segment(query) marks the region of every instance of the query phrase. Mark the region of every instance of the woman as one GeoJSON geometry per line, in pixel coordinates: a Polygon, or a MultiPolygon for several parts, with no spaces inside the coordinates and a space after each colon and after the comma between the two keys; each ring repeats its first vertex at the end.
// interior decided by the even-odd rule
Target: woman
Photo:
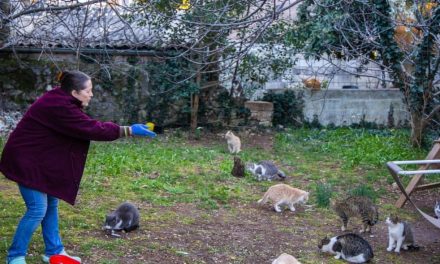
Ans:
{"type": "MultiPolygon", "coordinates": [[[[61,86],[46,93],[32,104],[10,136],[4,148],[0,162],[0,171],[9,179],[18,183],[18,187],[26,205],[27,210],[18,225],[11,245],[8,251],[7,264],[25,264],[25,258],[31,237],[41,223],[45,249],[44,262],[48,262],[51,255],[59,254],[68,256],[61,241],[58,226],[58,198],[74,205],[87,157],[90,140],[103,141],[110,141],[129,136],[147,136],[154,137],[155,133],[149,131],[145,125],[137,124],[130,126],[120,126],[111,122],[102,122],[92,119],[81,110],[88,105],[93,95],[91,77],[79,71],[65,71],[60,77],[61,86]]],[[[80,257],[70,257],[80,262],[80,257]]]]}

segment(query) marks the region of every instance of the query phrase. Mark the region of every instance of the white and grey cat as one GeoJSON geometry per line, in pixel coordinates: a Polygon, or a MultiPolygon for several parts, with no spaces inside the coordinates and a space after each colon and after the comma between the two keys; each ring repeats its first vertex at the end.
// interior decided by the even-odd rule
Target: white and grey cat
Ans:
{"type": "Polygon", "coordinates": [[[372,248],[366,240],[360,236],[356,234],[352,233],[348,233],[330,238],[324,238],[318,246],[321,251],[330,253],[336,255],[334,258],[337,259],[343,259],[351,263],[362,263],[369,262],[374,256],[372,248]]]}
{"type": "Polygon", "coordinates": [[[298,203],[304,204],[308,201],[309,197],[309,192],[299,189],[290,186],[285,184],[279,184],[269,187],[269,188],[264,195],[258,202],[260,204],[264,204],[269,201],[273,203],[275,212],[282,212],[281,206],[286,205],[292,212],[296,210],[295,209],[294,205],[298,203]]]}
{"type": "Polygon", "coordinates": [[[437,219],[440,219],[440,204],[437,200],[434,208],[434,212],[436,216],[437,219]]]}
{"type": "Polygon", "coordinates": [[[252,173],[256,178],[259,181],[265,180],[270,181],[276,179],[280,179],[284,180],[286,177],[285,173],[278,168],[272,161],[264,160],[258,163],[247,163],[246,165],[246,169],[252,173]]]}
{"type": "Polygon", "coordinates": [[[116,236],[120,236],[116,234],[115,235],[114,231],[119,231],[123,230],[127,232],[137,229],[139,226],[139,212],[137,207],[132,204],[128,202],[124,202],[114,211],[108,214],[106,218],[104,226],[104,230],[111,231],[111,235],[116,236]]]}
{"type": "Polygon", "coordinates": [[[239,153],[241,150],[241,142],[240,138],[235,135],[234,135],[232,131],[227,131],[225,135],[225,139],[226,137],[229,152],[235,154],[239,153]]]}
{"type": "Polygon", "coordinates": [[[414,238],[411,226],[406,221],[400,221],[397,216],[391,216],[386,219],[386,223],[388,227],[388,231],[389,241],[387,251],[392,251],[394,248],[394,252],[400,253],[400,249],[408,250],[413,249],[417,250],[419,248],[414,242],[414,238]]]}

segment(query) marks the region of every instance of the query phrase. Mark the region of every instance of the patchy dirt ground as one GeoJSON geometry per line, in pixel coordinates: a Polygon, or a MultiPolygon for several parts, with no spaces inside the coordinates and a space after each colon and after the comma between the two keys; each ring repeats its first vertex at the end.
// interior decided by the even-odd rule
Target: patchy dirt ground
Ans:
{"type": "MultiPolygon", "coordinates": [[[[271,263],[272,259],[283,252],[289,253],[300,259],[305,263],[342,263],[333,260],[332,256],[319,253],[317,249],[318,242],[324,235],[339,234],[339,221],[333,217],[329,219],[326,212],[302,208],[295,212],[285,211],[281,213],[276,213],[268,206],[261,207],[253,204],[233,204],[230,209],[221,209],[207,213],[189,204],[180,204],[172,207],[150,208],[157,212],[171,212],[175,216],[167,222],[143,222],[140,229],[127,234],[123,234],[123,238],[116,238],[110,237],[101,232],[86,234],[104,239],[123,239],[125,252],[121,255],[119,249],[114,252],[108,250],[100,249],[93,257],[85,258],[85,263],[98,263],[100,259],[115,259],[119,263],[271,263]]],[[[387,240],[387,230],[383,221],[374,227],[372,235],[363,236],[371,243],[375,253],[374,263],[440,263],[440,231],[424,220],[419,219],[413,224],[417,242],[422,248],[415,252],[403,252],[399,255],[386,252],[387,240]]]]}
{"type": "MultiPolygon", "coordinates": [[[[112,250],[99,248],[94,256],[84,257],[85,263],[98,263],[100,259],[114,260],[114,263],[245,263],[252,264],[269,263],[280,254],[284,252],[294,255],[304,263],[344,263],[333,259],[333,256],[318,253],[317,243],[326,235],[340,235],[340,220],[327,210],[310,207],[299,207],[297,212],[285,211],[277,214],[269,205],[260,206],[255,203],[236,202],[228,207],[217,210],[207,211],[190,204],[180,204],[170,207],[157,207],[145,203],[141,209],[145,214],[157,214],[165,216],[166,220],[150,220],[143,219],[140,229],[127,234],[122,234],[122,238],[115,238],[98,231],[94,233],[85,233],[84,236],[92,236],[105,240],[119,239],[123,241],[120,249],[112,250]]],[[[426,221],[408,205],[401,212],[414,218],[413,225],[416,241],[421,247],[420,251],[403,252],[399,255],[386,252],[388,240],[384,209],[381,208],[380,222],[374,227],[372,235],[363,235],[373,247],[375,256],[372,263],[440,263],[440,231],[426,221]]],[[[436,197],[440,197],[439,191],[423,191],[414,196],[416,201],[427,212],[431,212],[436,197]]],[[[242,143],[267,150],[272,150],[272,136],[252,135],[244,139],[242,143]]],[[[194,144],[208,145],[221,139],[214,137],[192,142],[194,144]]],[[[360,227],[360,220],[354,219],[350,222],[354,232],[358,233],[357,227],[360,227]]],[[[394,199],[389,201],[382,200],[381,203],[393,203],[394,199]]]]}

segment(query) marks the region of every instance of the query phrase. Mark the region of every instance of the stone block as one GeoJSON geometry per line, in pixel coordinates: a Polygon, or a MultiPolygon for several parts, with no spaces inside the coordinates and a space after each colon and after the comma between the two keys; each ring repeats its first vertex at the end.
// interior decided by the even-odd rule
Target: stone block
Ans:
{"type": "Polygon", "coordinates": [[[249,109],[251,112],[254,111],[273,111],[273,104],[272,102],[260,101],[249,101],[245,102],[245,107],[249,109]]]}

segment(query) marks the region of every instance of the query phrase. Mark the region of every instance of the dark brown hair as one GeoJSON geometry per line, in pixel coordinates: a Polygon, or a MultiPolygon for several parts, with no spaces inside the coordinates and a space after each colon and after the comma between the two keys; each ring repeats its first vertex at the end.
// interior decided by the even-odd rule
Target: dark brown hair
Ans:
{"type": "Polygon", "coordinates": [[[91,79],[88,75],[80,71],[63,71],[59,76],[58,80],[61,86],[61,89],[69,93],[74,90],[78,92],[85,89],[86,87],[86,82],[91,79]]]}

